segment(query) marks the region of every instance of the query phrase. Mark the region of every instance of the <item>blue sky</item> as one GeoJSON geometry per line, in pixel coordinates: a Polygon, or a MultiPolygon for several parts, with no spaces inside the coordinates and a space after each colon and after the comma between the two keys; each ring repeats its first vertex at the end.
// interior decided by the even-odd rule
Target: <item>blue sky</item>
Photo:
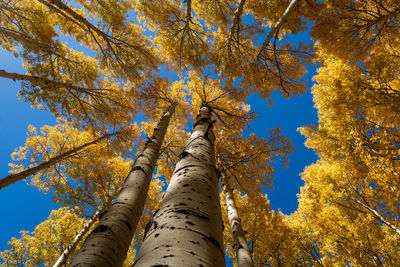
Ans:
{"type": "MultiPolygon", "coordinates": [[[[20,87],[20,82],[15,82],[11,80],[0,78],[0,176],[3,177],[7,176],[10,169],[7,163],[11,162],[11,153],[17,148],[25,143],[27,128],[29,124],[40,127],[46,124],[54,125],[56,121],[54,116],[47,112],[31,108],[29,103],[24,103],[18,99],[17,94],[20,87]]],[[[7,242],[13,237],[19,237],[19,230],[25,230],[32,231],[36,225],[45,220],[49,214],[51,210],[57,207],[51,200],[51,195],[42,193],[32,186],[27,186],[23,180],[5,188],[0,191],[0,212],[3,218],[0,222],[0,249],[1,251],[7,248],[7,242]]],[[[0,69],[11,72],[22,73],[26,73],[21,65],[21,60],[15,58],[12,54],[0,49],[0,69]]]]}
{"type": "MultiPolygon", "coordinates": [[[[297,196],[303,183],[300,177],[304,167],[316,161],[317,157],[312,151],[304,147],[304,137],[297,131],[298,127],[317,122],[317,114],[310,91],[301,96],[286,100],[280,93],[273,94],[274,106],[269,107],[266,100],[261,99],[255,94],[248,99],[251,107],[259,116],[257,120],[250,125],[258,136],[265,135],[267,129],[279,127],[284,135],[293,141],[296,151],[289,156],[290,160],[288,169],[276,168],[274,186],[274,190],[266,190],[269,199],[273,209],[281,209],[283,213],[289,214],[297,210],[297,196]]],[[[41,127],[46,124],[56,125],[55,117],[47,112],[31,108],[29,103],[25,103],[18,99],[17,94],[20,87],[20,82],[14,82],[0,77],[0,177],[7,177],[9,169],[8,164],[11,160],[11,153],[19,146],[24,144],[28,125],[31,124],[37,128],[41,127]]],[[[45,220],[52,209],[59,207],[51,201],[51,194],[43,194],[33,187],[27,185],[23,180],[0,191],[0,211],[4,219],[0,221],[0,252],[7,248],[7,242],[13,237],[20,238],[19,231],[24,230],[33,231],[36,225],[45,220]]],[[[19,73],[26,73],[21,66],[21,60],[15,58],[12,54],[0,49],[0,70],[19,73]]],[[[307,77],[309,89],[312,85],[312,77],[314,73],[314,68],[310,68],[310,72],[307,77]]]]}

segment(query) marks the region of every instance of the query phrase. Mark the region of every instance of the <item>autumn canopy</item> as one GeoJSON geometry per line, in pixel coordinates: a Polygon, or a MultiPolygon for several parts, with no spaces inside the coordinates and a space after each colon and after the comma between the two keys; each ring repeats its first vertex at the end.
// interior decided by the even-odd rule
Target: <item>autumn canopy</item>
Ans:
{"type": "Polygon", "coordinates": [[[24,73],[0,68],[0,78],[20,81],[19,98],[36,108],[46,110],[58,118],[55,126],[29,127],[26,140],[12,155],[9,175],[0,179],[0,190],[24,181],[49,194],[59,206],[33,232],[23,231],[9,242],[9,249],[0,253],[0,265],[10,266],[224,266],[230,261],[236,266],[396,266],[400,259],[400,2],[391,0],[109,0],[1,0],[0,5],[0,47],[23,60],[24,73]],[[304,166],[297,210],[289,215],[272,209],[265,191],[273,186],[274,169],[277,165],[290,168],[288,156],[296,148],[280,129],[264,129],[265,136],[257,136],[248,125],[259,117],[251,108],[248,98],[256,95],[272,104],[271,96],[277,92],[287,99],[295,98],[311,89],[318,114],[318,125],[303,125],[299,130],[306,138],[305,145],[317,154],[318,160],[309,166],[304,166]],[[309,68],[317,68],[313,88],[306,88],[310,81],[305,76],[309,68]],[[298,35],[308,33],[312,39],[299,40],[298,35]]]}

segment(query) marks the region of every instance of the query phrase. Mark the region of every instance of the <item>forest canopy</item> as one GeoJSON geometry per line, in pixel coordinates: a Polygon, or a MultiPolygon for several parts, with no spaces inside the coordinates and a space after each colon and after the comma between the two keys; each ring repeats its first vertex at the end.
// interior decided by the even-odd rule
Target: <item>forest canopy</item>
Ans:
{"type": "MultiPolygon", "coordinates": [[[[0,195],[23,181],[50,196],[57,207],[32,232],[21,229],[20,236],[12,237],[6,249],[0,253],[0,265],[5,266],[210,266],[332,266],[396,266],[400,261],[400,2],[389,0],[168,0],[2,0],[0,4],[0,48],[22,62],[23,72],[0,66],[0,78],[19,82],[18,98],[35,108],[50,113],[57,119],[54,125],[28,126],[26,140],[10,155],[9,172],[0,179],[0,195]],[[271,117],[266,106],[262,113],[253,110],[256,101],[284,110],[272,98],[278,94],[290,103],[300,96],[311,92],[318,114],[318,123],[302,126],[297,130],[305,137],[305,146],[315,152],[317,160],[302,169],[297,209],[291,215],[272,208],[267,195],[274,187],[278,168],[291,168],[290,155],[303,144],[291,141],[281,129],[262,126],[263,135],[257,134],[251,126],[262,117],[271,117]]],[[[299,113],[293,107],[288,112],[299,113]]]]}

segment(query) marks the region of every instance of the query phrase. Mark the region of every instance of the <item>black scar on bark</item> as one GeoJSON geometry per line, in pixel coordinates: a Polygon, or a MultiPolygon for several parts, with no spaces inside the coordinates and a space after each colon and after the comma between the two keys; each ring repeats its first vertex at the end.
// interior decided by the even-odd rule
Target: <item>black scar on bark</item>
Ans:
{"type": "Polygon", "coordinates": [[[100,225],[96,227],[93,231],[93,233],[104,232],[108,230],[113,231],[110,229],[112,228],[106,225],[100,225]]]}
{"type": "Polygon", "coordinates": [[[154,224],[154,229],[156,229],[158,225],[157,222],[152,219],[147,223],[147,224],[145,228],[144,236],[146,237],[147,236],[147,232],[149,231],[153,224],[154,224]]]}
{"type": "Polygon", "coordinates": [[[174,212],[175,212],[187,215],[193,215],[204,220],[209,220],[209,217],[205,215],[198,212],[187,209],[175,209],[174,212]]]}
{"type": "Polygon", "coordinates": [[[103,217],[106,212],[106,210],[102,211],[99,215],[99,220],[103,217]]]}
{"type": "Polygon", "coordinates": [[[169,255],[162,256],[164,257],[162,258],[174,257],[176,256],[171,254],[169,255]]]}
{"type": "Polygon", "coordinates": [[[186,151],[183,151],[180,156],[180,160],[181,159],[189,155],[190,155],[190,153],[186,151]]]}
{"type": "Polygon", "coordinates": [[[132,234],[132,228],[129,222],[128,221],[124,221],[125,224],[129,229],[132,234]]]}
{"type": "Polygon", "coordinates": [[[194,128],[199,125],[205,123],[210,124],[211,122],[209,118],[208,119],[208,115],[207,117],[204,118],[204,117],[197,120],[193,126],[193,128],[194,128]]]}
{"type": "MultiPolygon", "coordinates": [[[[144,169],[140,166],[134,166],[136,167],[132,168],[131,172],[139,170],[143,172],[147,178],[149,178],[148,175],[144,169]]],[[[129,176],[128,174],[127,179],[129,176]]]]}

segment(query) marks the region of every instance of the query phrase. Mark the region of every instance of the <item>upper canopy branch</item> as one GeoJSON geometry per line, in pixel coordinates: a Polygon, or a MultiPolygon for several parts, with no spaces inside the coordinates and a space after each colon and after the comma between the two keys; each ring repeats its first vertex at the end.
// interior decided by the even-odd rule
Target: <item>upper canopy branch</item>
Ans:
{"type": "Polygon", "coordinates": [[[186,2],[186,22],[188,25],[191,21],[192,23],[192,15],[191,11],[192,9],[191,4],[191,0],[186,0],[183,2],[186,2]]]}
{"type": "Polygon", "coordinates": [[[236,43],[236,48],[240,47],[239,31],[240,32],[241,17],[243,13],[244,5],[246,1],[247,0],[240,0],[239,4],[236,10],[235,11],[233,19],[232,24],[228,38],[227,43],[228,57],[231,58],[233,57],[232,49],[233,43],[236,43]]]}
{"type": "Polygon", "coordinates": [[[275,36],[282,25],[287,19],[290,14],[301,0],[292,0],[289,5],[286,9],[281,17],[278,21],[272,28],[261,47],[257,56],[255,60],[257,63],[260,59],[261,55],[262,55],[269,44],[273,36],[275,36]]]}

